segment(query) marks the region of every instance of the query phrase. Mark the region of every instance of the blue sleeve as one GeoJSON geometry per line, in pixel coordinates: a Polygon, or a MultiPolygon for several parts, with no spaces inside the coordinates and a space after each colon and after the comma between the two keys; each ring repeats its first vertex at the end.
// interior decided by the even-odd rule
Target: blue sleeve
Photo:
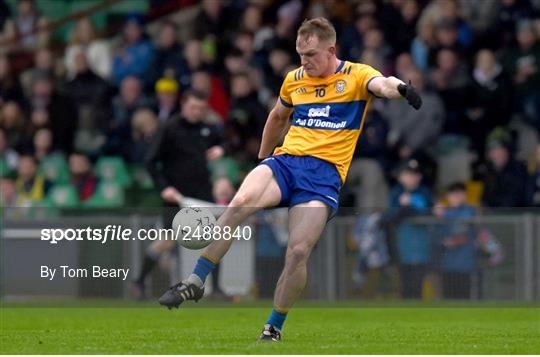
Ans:
{"type": "Polygon", "coordinates": [[[117,55],[113,57],[112,70],[112,76],[115,82],[119,84],[120,82],[127,74],[121,56],[117,55]]]}
{"type": "Polygon", "coordinates": [[[133,73],[141,77],[141,78],[147,70],[153,59],[154,47],[151,42],[146,41],[137,46],[137,52],[135,61],[133,61],[132,67],[133,73]]]}
{"type": "Polygon", "coordinates": [[[397,187],[392,188],[392,189],[389,196],[390,196],[389,205],[390,208],[398,208],[401,206],[399,202],[399,197],[401,194],[402,193],[399,187],[395,186],[397,187]]]}

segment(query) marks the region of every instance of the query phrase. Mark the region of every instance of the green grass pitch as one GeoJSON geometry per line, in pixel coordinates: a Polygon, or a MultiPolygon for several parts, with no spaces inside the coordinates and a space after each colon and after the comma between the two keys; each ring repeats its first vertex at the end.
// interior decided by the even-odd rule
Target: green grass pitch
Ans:
{"type": "Polygon", "coordinates": [[[7,354],[400,354],[540,354],[540,308],[536,306],[517,306],[493,303],[488,305],[396,303],[387,305],[371,303],[363,306],[357,302],[353,304],[301,304],[291,311],[284,327],[283,341],[279,344],[259,343],[256,340],[270,309],[259,304],[235,304],[214,306],[208,303],[187,305],[178,310],[170,311],[151,305],[130,303],[125,307],[96,303],[78,303],[65,307],[37,307],[28,303],[3,304],[0,313],[0,353],[7,354]]]}

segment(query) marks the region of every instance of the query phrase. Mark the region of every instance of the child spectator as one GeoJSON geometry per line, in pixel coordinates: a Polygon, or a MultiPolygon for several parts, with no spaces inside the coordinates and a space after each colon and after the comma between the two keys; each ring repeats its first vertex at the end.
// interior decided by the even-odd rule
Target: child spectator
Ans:
{"type": "Polygon", "coordinates": [[[407,222],[407,218],[422,214],[427,214],[431,205],[431,193],[429,189],[421,184],[422,176],[417,160],[410,160],[400,165],[398,177],[398,184],[390,191],[390,220],[397,224],[396,235],[396,243],[401,276],[403,298],[421,298],[423,281],[427,271],[427,266],[430,261],[430,251],[429,238],[425,227],[420,224],[407,222]]]}
{"type": "Polygon", "coordinates": [[[477,252],[475,237],[476,232],[471,222],[465,221],[477,215],[476,209],[466,203],[466,191],[464,183],[455,183],[448,186],[446,194],[447,206],[439,205],[434,209],[435,215],[445,220],[438,234],[436,242],[441,248],[441,255],[440,266],[442,274],[443,297],[447,299],[471,299],[471,277],[477,268],[476,256],[477,252]]]}

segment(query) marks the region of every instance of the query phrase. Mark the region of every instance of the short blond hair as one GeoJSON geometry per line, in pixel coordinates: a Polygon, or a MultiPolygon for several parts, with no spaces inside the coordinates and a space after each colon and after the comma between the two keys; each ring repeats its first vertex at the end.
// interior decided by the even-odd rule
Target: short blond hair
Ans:
{"type": "Polygon", "coordinates": [[[308,38],[314,35],[318,37],[319,41],[328,41],[335,45],[336,39],[336,32],[334,26],[326,18],[320,17],[304,20],[302,24],[298,30],[297,37],[308,38]]]}

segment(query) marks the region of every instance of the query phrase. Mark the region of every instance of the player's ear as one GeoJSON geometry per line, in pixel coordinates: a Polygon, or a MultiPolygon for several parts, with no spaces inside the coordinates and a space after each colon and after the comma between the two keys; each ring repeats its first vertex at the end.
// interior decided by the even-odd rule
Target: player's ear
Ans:
{"type": "Polygon", "coordinates": [[[334,45],[329,47],[328,48],[328,57],[331,58],[335,56],[336,54],[336,45],[334,45]]]}
{"type": "Polygon", "coordinates": [[[329,47],[328,50],[331,56],[337,55],[336,54],[336,45],[333,45],[329,47]]]}

